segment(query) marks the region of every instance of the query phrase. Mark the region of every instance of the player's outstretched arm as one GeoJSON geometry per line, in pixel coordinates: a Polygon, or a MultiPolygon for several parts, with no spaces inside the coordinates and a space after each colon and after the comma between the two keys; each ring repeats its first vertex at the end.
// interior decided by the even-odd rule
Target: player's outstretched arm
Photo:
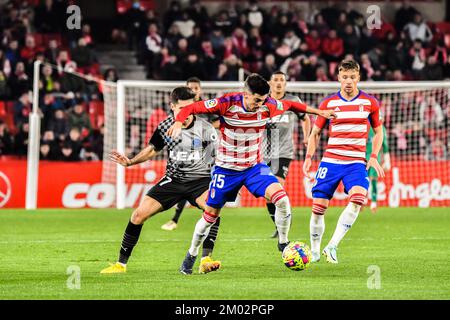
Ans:
{"type": "Polygon", "coordinates": [[[308,106],[306,109],[306,113],[315,114],[319,116],[321,116],[327,119],[332,119],[336,118],[336,114],[334,110],[324,110],[313,108],[308,106]]]}
{"type": "Polygon", "coordinates": [[[368,160],[366,168],[367,170],[371,167],[373,167],[377,173],[378,177],[384,177],[385,173],[383,169],[379,163],[378,162],[378,154],[382,146],[383,142],[383,127],[384,126],[380,125],[375,128],[373,128],[375,134],[373,139],[372,146],[372,153],[369,160],[368,160]]]}
{"type": "Polygon", "coordinates": [[[312,160],[311,160],[314,154],[320,138],[321,128],[320,128],[315,125],[314,126],[310,135],[308,139],[308,143],[307,148],[306,155],[303,166],[303,171],[304,175],[310,179],[312,178],[309,171],[310,171],[312,160]]]}
{"type": "Polygon", "coordinates": [[[291,110],[296,112],[300,112],[304,113],[313,114],[324,117],[326,119],[332,119],[336,118],[336,115],[334,110],[326,110],[318,109],[310,107],[305,104],[301,102],[299,102],[283,100],[282,102],[284,107],[287,108],[284,110],[291,110]]]}
{"type": "Polygon", "coordinates": [[[111,151],[109,155],[110,160],[125,167],[131,166],[148,160],[157,155],[158,152],[154,149],[153,145],[149,145],[135,156],[131,159],[130,159],[124,155],[115,150],[111,151]]]}

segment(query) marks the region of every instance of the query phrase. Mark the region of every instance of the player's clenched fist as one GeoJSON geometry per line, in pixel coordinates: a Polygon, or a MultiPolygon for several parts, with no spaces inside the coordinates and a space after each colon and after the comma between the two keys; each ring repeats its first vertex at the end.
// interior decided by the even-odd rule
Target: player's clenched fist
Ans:
{"type": "Polygon", "coordinates": [[[180,135],[182,126],[182,122],[176,121],[175,122],[172,126],[171,126],[167,132],[167,135],[172,138],[174,139],[178,137],[180,135]]]}
{"type": "Polygon", "coordinates": [[[109,159],[114,162],[119,164],[125,167],[132,165],[131,160],[127,157],[124,155],[123,155],[115,150],[112,150],[109,155],[109,159]]]}

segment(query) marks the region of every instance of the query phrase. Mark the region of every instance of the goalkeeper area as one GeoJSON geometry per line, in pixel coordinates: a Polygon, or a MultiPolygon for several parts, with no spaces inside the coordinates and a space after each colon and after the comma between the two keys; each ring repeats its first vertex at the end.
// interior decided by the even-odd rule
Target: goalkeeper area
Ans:
{"type": "MultiPolygon", "coordinates": [[[[381,208],[373,215],[368,208],[361,212],[357,222],[339,247],[339,265],[334,265],[321,261],[300,272],[291,271],[284,266],[276,247],[276,240],[268,238],[274,226],[263,208],[226,208],[223,213],[222,223],[213,257],[222,261],[222,269],[206,275],[196,274],[186,277],[177,272],[191,239],[193,226],[200,216],[200,210],[186,209],[176,230],[169,232],[159,229],[173,212],[159,214],[145,224],[139,243],[130,260],[126,274],[102,275],[98,272],[109,262],[115,261],[121,233],[130,216],[131,210],[102,209],[66,210],[38,210],[33,213],[7,209],[0,211],[0,222],[2,262],[0,266],[1,299],[207,299],[217,300],[240,299],[270,300],[296,299],[447,299],[450,291],[450,278],[448,274],[450,214],[448,208],[381,208]]],[[[293,208],[293,221],[289,239],[309,242],[309,224],[310,208],[293,208]]],[[[324,241],[330,238],[342,208],[332,207],[327,211],[324,241]]],[[[199,270],[197,261],[194,271],[199,270]]]]}

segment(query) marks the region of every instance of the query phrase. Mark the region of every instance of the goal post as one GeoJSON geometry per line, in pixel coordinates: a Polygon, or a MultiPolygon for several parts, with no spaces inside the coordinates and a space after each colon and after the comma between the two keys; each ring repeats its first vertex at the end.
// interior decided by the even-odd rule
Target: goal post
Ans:
{"type": "MultiPolygon", "coordinates": [[[[447,120],[450,116],[450,81],[428,81],[426,82],[360,82],[359,88],[376,97],[380,102],[388,137],[388,143],[390,148],[392,171],[386,179],[382,179],[379,192],[381,205],[392,206],[407,205],[418,206],[450,204],[450,192],[446,191],[450,183],[449,146],[449,129],[447,120]]],[[[141,150],[147,143],[157,124],[170,114],[169,99],[171,90],[186,83],[181,81],[133,81],[119,80],[117,84],[117,102],[105,102],[105,135],[103,180],[116,185],[117,208],[135,207],[145,194],[143,190],[155,183],[164,173],[166,155],[160,155],[154,161],[127,168],[107,164],[109,151],[115,149],[131,157],[141,150]],[[146,186],[139,193],[139,186],[146,186]]],[[[294,206],[310,205],[310,191],[312,184],[304,178],[301,169],[305,149],[301,144],[301,131],[296,123],[295,136],[295,155],[288,177],[286,187],[294,206]]],[[[296,95],[311,107],[318,107],[321,100],[330,94],[339,91],[339,82],[287,82],[287,92],[296,95]]],[[[203,99],[209,99],[220,96],[224,93],[243,90],[243,82],[208,82],[202,81],[203,99]]],[[[241,206],[262,206],[265,201],[244,196],[241,206]]],[[[315,160],[320,159],[326,144],[326,131],[320,142],[315,160]]],[[[334,200],[339,206],[346,197],[339,189],[334,200]]]]}

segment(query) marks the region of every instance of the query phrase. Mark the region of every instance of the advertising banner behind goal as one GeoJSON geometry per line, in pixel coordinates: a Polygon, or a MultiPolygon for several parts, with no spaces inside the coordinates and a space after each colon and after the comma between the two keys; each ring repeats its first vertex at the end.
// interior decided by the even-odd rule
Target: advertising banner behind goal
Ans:
{"type": "MultiPolygon", "coordinates": [[[[75,163],[40,161],[39,179],[38,208],[108,208],[115,207],[116,201],[116,184],[102,182],[102,162],[93,162],[75,163]]],[[[425,161],[399,161],[393,159],[392,170],[388,173],[386,178],[381,180],[378,188],[380,205],[395,207],[400,206],[426,207],[443,206],[450,206],[450,175],[443,176],[433,169],[433,163],[425,161]]],[[[25,203],[26,173],[26,160],[6,160],[0,162],[0,208],[23,208],[25,203]]],[[[165,168],[165,160],[148,161],[138,166],[128,168],[127,177],[134,177],[127,181],[125,196],[126,207],[136,207],[149,189],[163,177],[165,168]]],[[[302,161],[294,161],[291,166],[291,171],[287,180],[286,188],[293,206],[311,206],[311,189],[313,182],[305,179],[301,170],[302,161]]],[[[254,198],[244,187],[240,201],[240,206],[265,206],[264,200],[254,198]]],[[[346,205],[346,196],[341,185],[332,201],[333,205],[342,206],[346,205]]],[[[440,166],[450,166],[450,161],[443,161],[440,166]]],[[[315,162],[313,169],[316,170],[319,163],[315,162]]]]}

